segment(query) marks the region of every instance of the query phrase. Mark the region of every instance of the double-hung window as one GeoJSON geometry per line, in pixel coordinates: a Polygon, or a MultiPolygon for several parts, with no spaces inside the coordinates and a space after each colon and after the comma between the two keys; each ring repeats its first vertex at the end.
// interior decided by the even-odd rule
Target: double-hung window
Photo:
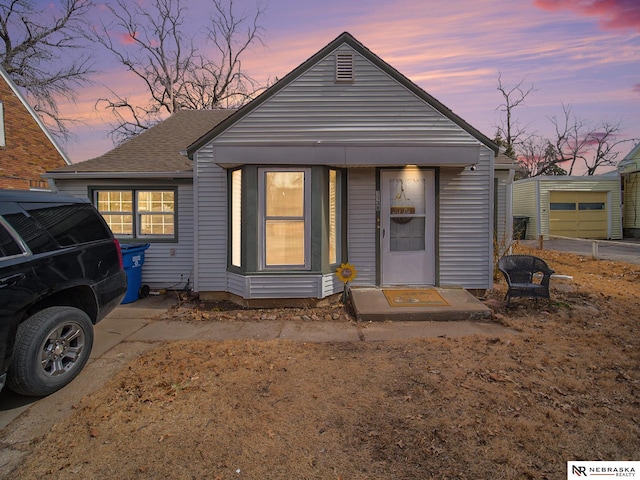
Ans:
{"type": "Polygon", "coordinates": [[[260,217],[261,240],[260,257],[260,268],[265,269],[310,269],[311,230],[310,213],[310,201],[311,197],[310,186],[311,169],[261,168],[259,173],[260,217]]]}
{"type": "Polygon", "coordinates": [[[176,189],[96,189],[94,193],[94,203],[116,236],[144,240],[175,240],[177,231],[176,218],[176,189]]]}

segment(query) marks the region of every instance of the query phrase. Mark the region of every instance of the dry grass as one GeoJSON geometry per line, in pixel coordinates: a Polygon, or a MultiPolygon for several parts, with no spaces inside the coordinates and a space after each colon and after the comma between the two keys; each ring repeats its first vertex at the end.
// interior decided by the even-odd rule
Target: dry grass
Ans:
{"type": "MultiPolygon", "coordinates": [[[[564,253],[542,252],[556,272],[574,276],[574,284],[554,289],[552,302],[515,300],[516,307],[507,311],[502,301],[505,286],[499,285],[485,300],[495,311],[495,320],[520,330],[519,334],[500,337],[438,338],[399,342],[322,344],[293,343],[280,341],[180,342],[165,344],[135,361],[98,392],[82,400],[75,412],[40,441],[12,478],[173,479],[454,479],[497,478],[564,479],[567,460],[640,460],[640,287],[640,266],[593,260],[564,253]]],[[[318,319],[336,315],[335,308],[305,313],[318,319]]],[[[208,311],[206,321],[216,321],[216,312],[208,311]]],[[[222,319],[233,312],[218,312],[222,319]]]]}

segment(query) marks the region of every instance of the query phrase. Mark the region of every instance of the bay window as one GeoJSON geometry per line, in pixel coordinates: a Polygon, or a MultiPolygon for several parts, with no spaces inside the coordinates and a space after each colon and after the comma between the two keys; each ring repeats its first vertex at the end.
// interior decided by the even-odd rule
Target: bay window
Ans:
{"type": "Polygon", "coordinates": [[[280,268],[310,269],[310,169],[259,169],[260,215],[260,223],[262,244],[260,251],[260,264],[263,269],[280,268]]]}
{"type": "Polygon", "coordinates": [[[342,197],[345,192],[343,171],[324,166],[296,167],[272,167],[253,165],[246,165],[228,172],[228,233],[229,237],[228,256],[228,267],[235,273],[253,275],[262,273],[303,272],[312,274],[333,272],[342,259],[343,251],[342,211],[344,206],[342,197]]]}

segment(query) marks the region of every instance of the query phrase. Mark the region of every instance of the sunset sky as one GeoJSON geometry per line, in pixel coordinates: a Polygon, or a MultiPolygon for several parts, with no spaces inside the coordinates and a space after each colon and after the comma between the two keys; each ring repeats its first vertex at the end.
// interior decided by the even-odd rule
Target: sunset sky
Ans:
{"type": "MultiPolygon", "coordinates": [[[[516,110],[516,118],[528,131],[551,136],[553,129],[549,117],[562,115],[562,104],[571,104],[575,116],[594,124],[604,121],[621,122],[624,138],[640,138],[640,1],[635,0],[325,0],[261,0],[266,12],[262,20],[265,46],[257,46],[244,57],[243,68],[262,83],[284,76],[343,32],[348,31],[368,48],[487,136],[493,137],[501,116],[496,109],[503,99],[496,89],[499,71],[505,85],[511,86],[524,79],[524,87],[533,86],[535,90],[529,95],[525,106],[516,110]]],[[[94,77],[94,84],[79,91],[76,105],[62,105],[63,113],[81,116],[85,124],[72,129],[76,138],[65,146],[73,163],[101,155],[114,146],[106,136],[109,113],[94,108],[97,99],[108,95],[107,87],[126,97],[144,93],[116,64],[96,55],[97,67],[103,71],[94,77]]],[[[210,0],[183,0],[196,26],[209,16],[210,0]]],[[[254,0],[234,0],[236,8],[253,10],[256,4],[254,0]]]]}

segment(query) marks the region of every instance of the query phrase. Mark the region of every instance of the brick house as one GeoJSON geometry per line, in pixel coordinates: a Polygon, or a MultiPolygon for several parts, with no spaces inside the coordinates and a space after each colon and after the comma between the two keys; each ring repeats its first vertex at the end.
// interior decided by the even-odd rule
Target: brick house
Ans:
{"type": "Polygon", "coordinates": [[[41,175],[48,170],[70,165],[70,161],[34,110],[27,102],[4,69],[0,66],[0,189],[18,189],[23,190],[48,188],[47,181],[42,179],[41,175]]]}

